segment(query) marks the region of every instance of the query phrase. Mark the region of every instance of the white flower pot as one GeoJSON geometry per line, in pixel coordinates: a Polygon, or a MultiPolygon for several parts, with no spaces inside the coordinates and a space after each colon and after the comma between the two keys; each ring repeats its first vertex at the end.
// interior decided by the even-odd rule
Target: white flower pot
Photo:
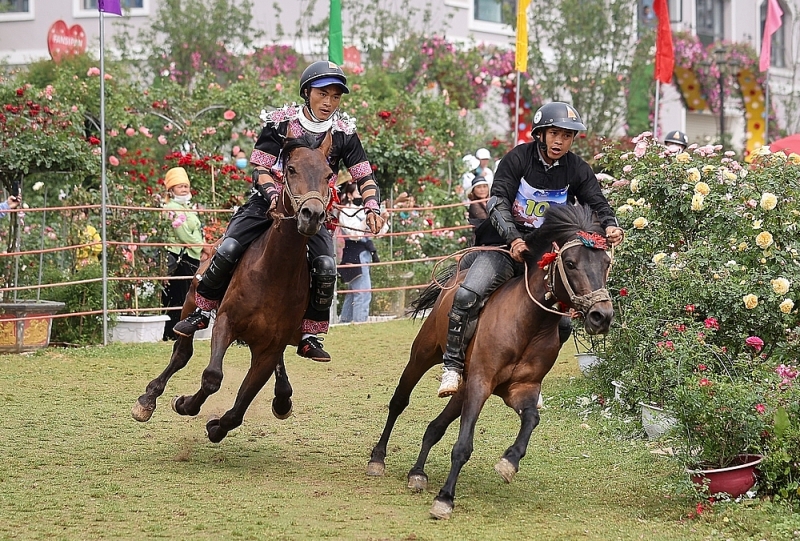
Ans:
{"type": "Polygon", "coordinates": [[[661,408],[640,402],[641,410],[643,428],[650,439],[657,439],[659,438],[677,426],[678,422],[677,418],[669,412],[661,408]]]}
{"type": "Polygon", "coordinates": [[[163,339],[164,323],[169,320],[169,316],[163,315],[153,315],[149,316],[118,316],[116,325],[112,328],[111,342],[135,343],[158,342],[163,339]]]}
{"type": "Polygon", "coordinates": [[[616,380],[612,380],[611,384],[614,388],[614,400],[620,404],[624,404],[624,400],[622,398],[622,391],[626,388],[622,382],[616,380]]]}
{"type": "Polygon", "coordinates": [[[602,360],[601,358],[592,353],[577,353],[575,355],[578,361],[579,368],[582,374],[585,376],[590,372],[591,368],[600,363],[602,360]]]}

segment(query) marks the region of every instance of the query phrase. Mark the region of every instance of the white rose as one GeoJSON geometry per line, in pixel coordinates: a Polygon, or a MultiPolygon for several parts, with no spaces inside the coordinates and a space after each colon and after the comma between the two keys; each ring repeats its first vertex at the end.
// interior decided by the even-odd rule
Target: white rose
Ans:
{"type": "Polygon", "coordinates": [[[781,295],[786,294],[789,290],[791,286],[791,283],[788,279],[781,277],[775,279],[770,282],[773,290],[776,294],[781,295]]]}

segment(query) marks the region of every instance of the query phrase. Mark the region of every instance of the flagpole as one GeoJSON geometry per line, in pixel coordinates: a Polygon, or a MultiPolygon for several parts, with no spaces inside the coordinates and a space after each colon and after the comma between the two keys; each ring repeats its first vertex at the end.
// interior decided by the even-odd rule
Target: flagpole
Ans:
{"type": "Polygon", "coordinates": [[[518,146],[520,137],[519,136],[520,112],[521,107],[520,106],[521,98],[520,94],[521,88],[520,82],[521,76],[521,72],[517,71],[516,74],[516,83],[515,106],[515,118],[514,141],[514,146],[518,146]]]}
{"type": "Polygon", "coordinates": [[[653,133],[653,137],[658,140],[659,107],[660,87],[661,81],[657,79],[656,82],[654,113],[653,133]]]}
{"type": "Polygon", "coordinates": [[[765,147],[768,143],[769,137],[769,118],[770,96],[769,81],[770,77],[770,73],[769,68],[766,73],[765,86],[765,98],[764,121],[765,132],[764,137],[764,143],[765,147]]]}
{"type": "Polygon", "coordinates": [[[108,345],[108,284],[107,251],[106,215],[107,193],[106,171],[105,108],[105,83],[104,54],[104,12],[99,10],[100,38],[100,130],[101,152],[101,228],[102,250],[102,286],[103,308],[103,346],[108,345]]]}

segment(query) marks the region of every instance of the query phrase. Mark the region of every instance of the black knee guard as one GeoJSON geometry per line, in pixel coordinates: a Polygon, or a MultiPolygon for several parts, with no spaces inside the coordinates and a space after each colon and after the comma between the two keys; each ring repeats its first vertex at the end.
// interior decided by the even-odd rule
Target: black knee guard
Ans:
{"type": "Polygon", "coordinates": [[[220,245],[212,258],[210,263],[200,280],[204,288],[213,289],[217,289],[223,286],[229,281],[233,271],[244,250],[240,243],[235,239],[227,236],[220,245]]]}
{"type": "Polygon", "coordinates": [[[327,255],[319,255],[311,262],[311,305],[315,310],[322,311],[330,309],[333,300],[337,276],[335,260],[331,257],[327,255]]]}
{"type": "Polygon", "coordinates": [[[462,371],[464,366],[466,348],[474,332],[480,300],[479,296],[470,290],[460,286],[454,297],[453,304],[449,313],[449,320],[445,353],[443,357],[445,367],[462,371]]]}
{"type": "Polygon", "coordinates": [[[558,326],[559,338],[561,344],[563,345],[569,338],[572,332],[572,318],[568,316],[563,316],[559,322],[558,326]]]}

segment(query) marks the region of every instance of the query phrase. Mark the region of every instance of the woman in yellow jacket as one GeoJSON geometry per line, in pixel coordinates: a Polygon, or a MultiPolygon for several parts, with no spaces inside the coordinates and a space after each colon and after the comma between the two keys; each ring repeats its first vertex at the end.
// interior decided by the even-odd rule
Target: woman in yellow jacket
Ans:
{"type": "MultiPolygon", "coordinates": [[[[164,208],[171,210],[166,214],[171,225],[175,242],[179,244],[191,244],[198,245],[204,243],[202,224],[190,204],[191,197],[190,182],[185,169],[181,167],[176,167],[169,170],[165,177],[165,186],[167,190],[167,198],[164,208]]],[[[190,277],[196,274],[204,252],[208,254],[209,248],[200,246],[188,246],[173,245],[167,247],[168,267],[167,272],[169,276],[180,277],[190,277]]],[[[168,280],[162,294],[163,307],[179,307],[183,305],[191,283],[189,279],[168,280]]],[[[181,310],[171,310],[167,312],[171,320],[165,322],[163,341],[177,339],[172,328],[180,319],[181,310]]]]}

